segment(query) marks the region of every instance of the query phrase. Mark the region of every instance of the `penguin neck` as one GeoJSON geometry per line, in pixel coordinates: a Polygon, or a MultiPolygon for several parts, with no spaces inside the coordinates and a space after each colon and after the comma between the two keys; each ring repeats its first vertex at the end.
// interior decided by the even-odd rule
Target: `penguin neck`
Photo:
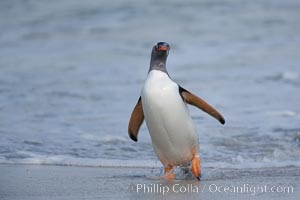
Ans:
{"type": "Polygon", "coordinates": [[[151,59],[150,66],[148,73],[152,70],[158,70],[166,73],[167,75],[168,73],[166,67],[166,59],[151,59]]]}

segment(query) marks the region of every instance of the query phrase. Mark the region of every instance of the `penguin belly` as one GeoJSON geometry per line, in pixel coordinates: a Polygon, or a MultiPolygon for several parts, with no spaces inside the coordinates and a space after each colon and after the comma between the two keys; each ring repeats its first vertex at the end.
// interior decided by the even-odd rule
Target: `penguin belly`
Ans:
{"type": "Polygon", "coordinates": [[[169,78],[167,74],[158,70],[150,71],[143,87],[141,97],[146,124],[150,134],[154,150],[160,160],[164,166],[187,166],[194,156],[198,155],[199,146],[198,139],[195,127],[186,104],[182,99],[179,93],[179,86],[169,78]]]}

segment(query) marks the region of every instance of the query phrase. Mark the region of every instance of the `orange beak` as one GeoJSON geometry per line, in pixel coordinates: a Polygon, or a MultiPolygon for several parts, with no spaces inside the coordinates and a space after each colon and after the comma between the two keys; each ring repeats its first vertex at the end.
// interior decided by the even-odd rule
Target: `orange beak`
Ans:
{"type": "Polygon", "coordinates": [[[166,46],[159,46],[159,48],[158,46],[156,50],[159,51],[166,51],[170,48],[166,46]]]}

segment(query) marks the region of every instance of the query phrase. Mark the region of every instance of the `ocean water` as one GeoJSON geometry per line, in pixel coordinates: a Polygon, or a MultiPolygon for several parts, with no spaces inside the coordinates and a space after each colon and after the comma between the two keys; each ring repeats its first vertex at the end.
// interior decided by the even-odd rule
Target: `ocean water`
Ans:
{"type": "Polygon", "coordinates": [[[149,67],[151,47],[158,41],[168,42],[171,46],[167,67],[171,77],[184,87],[205,99],[222,113],[227,121],[223,127],[214,119],[196,108],[189,107],[197,128],[200,144],[200,154],[203,167],[250,168],[300,166],[300,2],[296,0],[264,0],[256,1],[234,0],[227,1],[207,0],[125,1],[121,0],[101,1],[64,0],[60,1],[29,1],[14,0],[0,2],[0,163],[13,163],[120,167],[125,166],[162,167],[153,151],[149,135],[145,124],[141,127],[138,143],[131,141],[127,133],[127,125],[132,110],[138,98],[149,67]]]}

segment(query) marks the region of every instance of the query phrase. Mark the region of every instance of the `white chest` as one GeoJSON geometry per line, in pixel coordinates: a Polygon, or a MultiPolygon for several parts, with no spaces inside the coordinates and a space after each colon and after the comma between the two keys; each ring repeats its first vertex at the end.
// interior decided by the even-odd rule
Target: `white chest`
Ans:
{"type": "Polygon", "coordinates": [[[144,114],[146,123],[151,137],[154,149],[160,159],[164,163],[177,163],[181,160],[192,157],[192,151],[199,149],[198,148],[198,140],[194,125],[186,105],[183,101],[179,93],[179,87],[176,83],[172,81],[166,73],[156,70],[152,70],[148,75],[147,80],[146,80],[141,94],[144,114]]]}
{"type": "Polygon", "coordinates": [[[145,82],[142,92],[142,98],[145,102],[146,103],[151,102],[151,104],[155,105],[160,104],[164,105],[166,100],[167,101],[172,102],[173,98],[178,96],[178,85],[170,79],[168,75],[166,73],[156,70],[152,70],[148,75],[148,76],[145,82]]]}

